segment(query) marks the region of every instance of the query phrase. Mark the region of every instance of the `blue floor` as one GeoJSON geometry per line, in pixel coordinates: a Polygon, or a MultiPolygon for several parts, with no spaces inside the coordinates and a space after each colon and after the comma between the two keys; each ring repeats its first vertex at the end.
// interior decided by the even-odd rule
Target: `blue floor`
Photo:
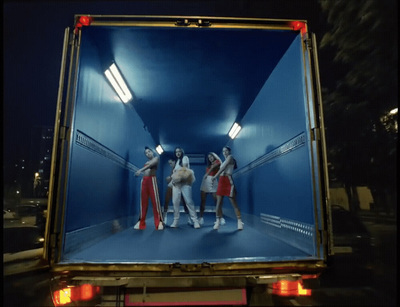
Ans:
{"type": "Polygon", "coordinates": [[[237,230],[237,220],[229,217],[225,217],[227,223],[218,230],[213,230],[215,218],[215,213],[206,213],[204,217],[205,222],[200,229],[195,229],[187,224],[187,214],[181,214],[179,228],[169,228],[173,218],[172,212],[168,216],[167,227],[161,231],[155,230],[153,218],[150,214],[146,221],[148,227],[144,230],[136,230],[132,227],[117,233],[85,249],[64,255],[62,263],[189,263],[200,263],[271,261],[306,259],[311,258],[304,252],[265,234],[245,223],[243,231],[237,230]]]}

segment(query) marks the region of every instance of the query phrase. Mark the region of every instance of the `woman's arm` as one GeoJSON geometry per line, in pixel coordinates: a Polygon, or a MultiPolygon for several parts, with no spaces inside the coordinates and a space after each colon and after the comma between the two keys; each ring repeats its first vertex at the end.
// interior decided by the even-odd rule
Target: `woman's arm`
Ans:
{"type": "Polygon", "coordinates": [[[135,174],[137,176],[141,175],[139,174],[141,173],[148,169],[158,165],[159,159],[158,157],[155,157],[153,158],[146,163],[145,166],[138,170],[135,174]]]}
{"type": "Polygon", "coordinates": [[[182,166],[188,168],[189,168],[189,158],[186,156],[185,155],[182,159],[182,166]]]}
{"type": "Polygon", "coordinates": [[[210,172],[216,168],[220,167],[221,164],[219,160],[215,160],[215,163],[212,163],[205,175],[206,176],[208,176],[210,172]]]}
{"type": "Polygon", "coordinates": [[[225,161],[221,164],[219,171],[217,172],[215,176],[213,176],[213,179],[215,179],[226,169],[227,165],[231,164],[232,158],[231,156],[228,156],[225,161]]]}

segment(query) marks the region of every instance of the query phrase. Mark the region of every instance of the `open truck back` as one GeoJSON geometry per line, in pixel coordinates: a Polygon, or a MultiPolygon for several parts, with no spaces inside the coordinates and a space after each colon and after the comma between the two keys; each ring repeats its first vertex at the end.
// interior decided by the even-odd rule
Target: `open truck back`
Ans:
{"type": "MultiPolygon", "coordinates": [[[[302,295],[325,267],[329,250],[328,195],[325,144],[315,38],[308,30],[306,21],[232,18],[170,16],[95,16],[76,15],[74,28],[66,28],[56,116],[45,252],[52,271],[54,301],[59,305],[94,303],[99,306],[249,304],[251,289],[261,286],[268,288],[267,295],[302,295]],[[205,173],[207,152],[215,152],[222,157],[222,147],[229,145],[238,164],[233,176],[245,230],[238,231],[235,214],[228,199],[224,198],[223,211],[227,223],[214,231],[215,205],[211,197],[207,202],[204,223],[199,230],[189,226],[182,212],[179,228],[154,229],[152,209],[147,212],[147,229],[135,230],[140,208],[140,180],[134,173],[145,164],[144,146],[155,149],[159,144],[163,147],[157,179],[162,205],[167,185],[165,178],[171,173],[167,161],[176,146],[184,148],[197,179],[192,187],[195,206],[199,209],[201,179],[205,173]],[[114,64],[127,86],[120,97],[104,73],[114,64]],[[243,128],[235,139],[229,138],[228,133],[235,121],[243,128]]],[[[172,207],[170,203],[168,221],[172,221],[172,207]]]]}

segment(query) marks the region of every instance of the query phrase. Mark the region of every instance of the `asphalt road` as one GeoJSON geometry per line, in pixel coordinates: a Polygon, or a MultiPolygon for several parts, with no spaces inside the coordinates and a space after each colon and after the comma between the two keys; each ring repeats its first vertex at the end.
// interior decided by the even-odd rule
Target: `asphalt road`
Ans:
{"type": "Polygon", "coordinates": [[[397,225],[393,218],[388,219],[384,217],[379,219],[373,216],[368,215],[361,217],[367,228],[375,239],[375,247],[372,258],[373,260],[370,270],[353,270],[344,264],[339,267],[336,267],[322,275],[320,281],[321,285],[319,289],[314,289],[311,297],[305,297],[286,299],[276,299],[274,303],[277,306],[397,306],[397,225]]]}

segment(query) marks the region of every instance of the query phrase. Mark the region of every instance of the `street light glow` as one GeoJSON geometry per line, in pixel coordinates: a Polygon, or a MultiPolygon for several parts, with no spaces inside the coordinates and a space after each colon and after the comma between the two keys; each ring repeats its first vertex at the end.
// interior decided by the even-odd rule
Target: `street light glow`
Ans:
{"type": "Polygon", "coordinates": [[[390,115],[394,115],[398,113],[398,108],[396,108],[392,109],[389,113],[390,115]]]}

